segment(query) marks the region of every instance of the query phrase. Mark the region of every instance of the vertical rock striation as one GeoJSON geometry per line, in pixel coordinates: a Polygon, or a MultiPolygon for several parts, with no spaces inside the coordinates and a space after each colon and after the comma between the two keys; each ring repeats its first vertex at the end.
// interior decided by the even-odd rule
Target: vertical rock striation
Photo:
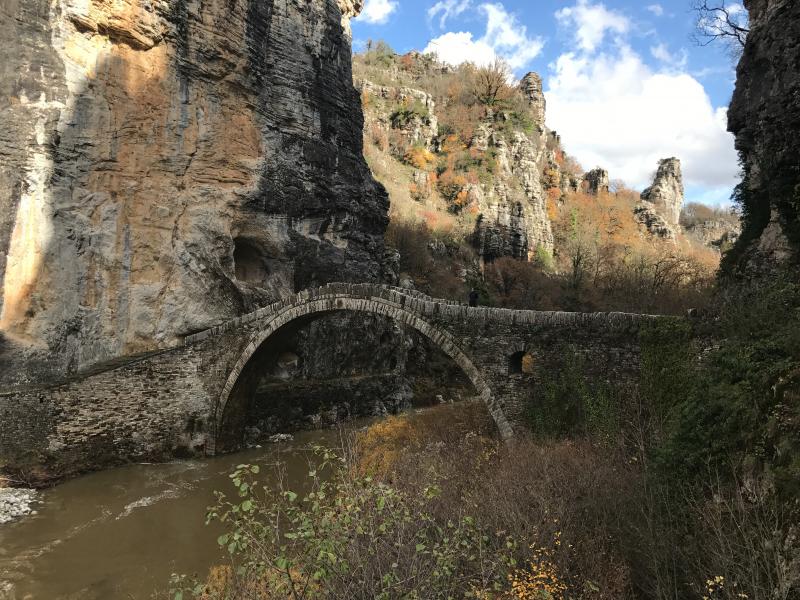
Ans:
{"type": "Polygon", "coordinates": [[[723,263],[724,270],[732,274],[758,274],[797,264],[800,257],[800,59],[800,4],[795,0],[744,0],[750,15],[750,31],[737,71],[737,83],[728,114],[728,128],[735,136],[744,171],[744,180],[738,191],[743,210],[743,231],[735,247],[726,257],[723,263]]]}
{"type": "Polygon", "coordinates": [[[647,229],[650,233],[663,238],[676,239],[680,229],[680,216],[684,201],[684,190],[680,160],[674,157],[660,160],[652,185],[644,190],[641,194],[641,202],[635,207],[634,211],[637,221],[647,229]]]}
{"type": "Polygon", "coordinates": [[[200,3],[177,0],[9,0],[0,5],[0,27],[6,41],[0,54],[0,330],[20,347],[45,346],[70,370],[119,355],[152,349],[305,287],[336,280],[371,281],[379,278],[388,203],[384,190],[371,177],[362,156],[362,116],[358,95],[352,84],[348,18],[360,10],[362,0],[210,0],[200,3]]]}
{"type": "Polygon", "coordinates": [[[544,129],[545,125],[546,109],[546,100],[543,92],[543,88],[541,76],[534,72],[528,72],[520,81],[520,88],[528,101],[535,121],[540,128],[544,129]]]}
{"type": "Polygon", "coordinates": [[[651,203],[670,227],[677,228],[679,224],[680,216],[684,200],[684,190],[680,160],[673,157],[660,160],[653,184],[642,192],[641,199],[646,202],[651,203]]]}

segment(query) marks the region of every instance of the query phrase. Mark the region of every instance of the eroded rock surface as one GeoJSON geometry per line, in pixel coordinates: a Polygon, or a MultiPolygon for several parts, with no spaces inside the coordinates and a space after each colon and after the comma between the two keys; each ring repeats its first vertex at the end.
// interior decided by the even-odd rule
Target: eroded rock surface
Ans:
{"type": "Polygon", "coordinates": [[[476,246],[482,259],[487,260],[508,256],[528,260],[533,258],[539,249],[552,253],[554,241],[550,219],[547,214],[546,199],[541,180],[543,171],[548,162],[548,152],[544,141],[547,135],[544,130],[531,136],[519,131],[508,134],[499,131],[491,120],[487,120],[478,130],[471,146],[482,151],[491,150],[495,156],[497,167],[496,178],[488,185],[474,185],[469,192],[475,201],[480,214],[475,231],[476,246]]]}
{"type": "Polygon", "coordinates": [[[536,123],[543,129],[545,125],[546,107],[546,100],[543,91],[542,80],[540,75],[534,72],[530,72],[523,77],[520,81],[520,87],[527,98],[536,123]]]}
{"type": "Polygon", "coordinates": [[[382,188],[372,180],[362,156],[361,109],[352,83],[348,18],[360,10],[361,0],[270,1],[210,0],[205,2],[126,0],[11,0],[0,5],[0,28],[6,41],[0,52],[0,325],[17,356],[34,348],[59,357],[59,368],[71,370],[113,357],[172,344],[179,337],[311,285],[338,280],[378,280],[388,201],[382,188]]]}
{"type": "Polygon", "coordinates": [[[684,190],[680,160],[673,157],[660,160],[652,185],[644,190],[641,194],[641,203],[636,206],[634,210],[637,220],[651,233],[660,237],[674,239],[680,230],[680,216],[684,201],[684,190]]]}
{"type": "Polygon", "coordinates": [[[734,251],[729,254],[723,266],[727,271],[742,274],[768,273],[776,269],[796,264],[800,258],[800,60],[800,4],[795,0],[744,0],[750,15],[750,31],[737,71],[736,87],[728,113],[728,128],[736,137],[736,146],[742,159],[745,178],[740,190],[740,198],[744,206],[744,224],[742,234],[734,251]]]}
{"type": "Polygon", "coordinates": [[[596,196],[600,194],[605,194],[609,193],[610,183],[609,175],[608,171],[602,168],[598,167],[586,173],[583,178],[583,183],[588,194],[596,196]]]}
{"type": "MultiPolygon", "coordinates": [[[[547,145],[552,136],[544,127],[544,97],[541,91],[541,79],[534,72],[525,77],[523,90],[530,102],[533,120],[539,125],[529,133],[515,130],[505,124],[510,115],[490,111],[476,129],[468,147],[478,155],[491,155],[496,164],[492,180],[487,182],[464,182],[462,205],[472,204],[479,214],[473,240],[482,259],[487,261],[505,256],[529,260],[541,249],[552,253],[554,241],[542,183],[542,175],[545,168],[554,162],[553,144],[547,145]]],[[[366,106],[366,134],[371,137],[382,136],[392,156],[401,162],[408,147],[422,148],[434,154],[429,156],[430,162],[434,161],[441,145],[447,142],[445,135],[440,135],[434,99],[429,92],[405,86],[379,85],[363,79],[356,82],[366,106]]],[[[412,175],[415,196],[427,199],[433,193],[436,174],[429,169],[416,168],[412,175]]],[[[439,69],[435,63],[431,68],[439,69]]]]}
{"type": "Polygon", "coordinates": [[[692,237],[704,245],[724,251],[732,247],[740,235],[741,229],[738,225],[732,224],[730,220],[716,219],[708,219],[684,226],[684,230],[688,236],[692,237]]]}
{"type": "Polygon", "coordinates": [[[684,190],[680,160],[673,157],[660,160],[652,185],[644,190],[641,195],[641,199],[654,205],[655,209],[659,212],[670,226],[675,227],[679,226],[680,215],[684,200],[684,190]]]}

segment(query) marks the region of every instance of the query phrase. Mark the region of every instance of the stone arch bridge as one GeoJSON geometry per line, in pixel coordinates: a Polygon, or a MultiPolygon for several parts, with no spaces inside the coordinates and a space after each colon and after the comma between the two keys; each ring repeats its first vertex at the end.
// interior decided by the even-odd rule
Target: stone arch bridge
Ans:
{"type": "Polygon", "coordinates": [[[535,403],[535,384],[548,370],[561,366],[566,345],[596,377],[634,383],[639,365],[639,331],[643,324],[657,317],[620,313],[580,313],[525,311],[467,306],[455,302],[431,298],[417,292],[383,285],[357,284],[331,284],[320,288],[310,289],[246,315],[187,337],[179,346],[102,365],[61,382],[0,392],[0,469],[24,474],[26,469],[39,469],[47,479],[118,462],[167,457],[182,453],[213,453],[233,448],[243,427],[244,407],[258,382],[258,366],[275,348],[275,339],[322,316],[339,311],[382,315],[420,332],[459,366],[487,406],[502,436],[511,438],[531,397],[535,403]]]}

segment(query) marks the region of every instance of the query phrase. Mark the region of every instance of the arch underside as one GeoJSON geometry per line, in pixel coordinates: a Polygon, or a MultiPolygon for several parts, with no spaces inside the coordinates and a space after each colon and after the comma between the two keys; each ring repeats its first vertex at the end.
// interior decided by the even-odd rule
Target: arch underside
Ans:
{"type": "Polygon", "coordinates": [[[256,376],[248,367],[259,352],[265,351],[268,341],[288,325],[337,312],[360,312],[384,316],[414,329],[426,337],[438,348],[453,360],[467,377],[488,409],[498,428],[502,437],[507,438],[513,436],[513,431],[501,408],[495,400],[488,384],[481,372],[461,349],[450,334],[401,306],[381,298],[356,298],[345,296],[337,296],[303,301],[283,308],[267,318],[246,347],[229,375],[214,411],[215,432],[212,453],[224,448],[226,431],[226,416],[231,400],[242,387],[253,383],[248,379],[256,376]]]}

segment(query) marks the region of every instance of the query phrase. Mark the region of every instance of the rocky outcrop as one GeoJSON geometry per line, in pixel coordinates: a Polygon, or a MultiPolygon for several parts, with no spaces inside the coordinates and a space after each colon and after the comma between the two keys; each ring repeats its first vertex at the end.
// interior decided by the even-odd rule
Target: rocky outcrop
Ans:
{"type": "Polygon", "coordinates": [[[362,0],[313,0],[300,4],[290,1],[210,0],[206,2],[126,0],[14,0],[0,4],[0,26],[5,42],[0,52],[0,327],[17,355],[34,347],[59,358],[61,367],[71,370],[115,356],[151,349],[300,289],[332,280],[376,280],[380,275],[388,203],[384,190],[372,179],[362,157],[361,112],[351,73],[349,32],[342,24],[359,10],[362,0]]]}
{"type": "Polygon", "coordinates": [[[673,240],[677,239],[677,232],[666,220],[663,216],[656,211],[653,206],[647,203],[640,203],[634,207],[634,217],[639,224],[650,234],[664,239],[673,240]]]}
{"type": "Polygon", "coordinates": [[[737,83],[728,114],[728,128],[736,137],[736,144],[744,169],[744,181],[737,192],[743,206],[743,231],[735,249],[723,260],[723,269],[732,274],[767,274],[775,270],[797,265],[800,255],[800,61],[800,4],[794,0],[745,0],[745,7],[750,11],[750,31],[737,71],[737,83]]]}
{"type": "Polygon", "coordinates": [[[602,168],[598,167],[586,173],[583,178],[582,182],[585,187],[586,193],[596,196],[603,194],[609,193],[610,183],[609,175],[608,171],[602,168]]]}
{"type": "Polygon", "coordinates": [[[675,239],[680,229],[680,217],[684,199],[684,191],[680,160],[674,157],[660,160],[652,185],[644,190],[641,194],[641,202],[634,209],[635,218],[652,234],[664,238],[675,239]]]}
{"type": "Polygon", "coordinates": [[[642,201],[652,204],[655,209],[664,219],[669,226],[675,228],[679,227],[680,216],[684,200],[684,190],[680,160],[674,157],[660,160],[652,185],[644,190],[641,195],[642,201]]]}
{"type": "Polygon", "coordinates": [[[710,219],[695,222],[689,225],[684,225],[684,229],[685,233],[707,247],[715,248],[721,251],[727,250],[734,245],[740,234],[740,227],[731,223],[730,221],[719,219],[710,219]]]}
{"type": "MultiPolygon", "coordinates": [[[[531,72],[525,79],[524,89],[534,116],[542,125],[529,134],[514,130],[508,123],[511,117],[504,111],[490,111],[475,128],[468,150],[476,156],[491,156],[494,163],[490,181],[464,182],[463,192],[467,200],[457,207],[472,206],[479,215],[472,240],[484,262],[506,256],[527,260],[534,257],[539,248],[552,253],[554,242],[542,184],[542,172],[552,159],[547,143],[554,137],[544,127],[544,99],[541,93],[541,78],[531,72]]],[[[362,78],[355,83],[361,91],[366,113],[365,133],[368,139],[382,150],[388,150],[394,159],[409,163],[405,156],[410,147],[422,147],[430,152],[428,169],[416,168],[411,175],[412,197],[416,200],[427,200],[433,195],[436,183],[435,158],[446,158],[446,152],[439,153],[445,136],[440,136],[434,98],[428,92],[406,86],[378,85],[362,78]]],[[[411,61],[410,70],[415,73],[415,62],[411,61]]],[[[435,63],[427,67],[438,69],[435,63]]]]}
{"type": "Polygon", "coordinates": [[[537,73],[530,72],[521,79],[519,84],[520,88],[527,99],[534,119],[541,129],[545,128],[546,106],[546,100],[543,92],[542,79],[537,73]]]}
{"type": "Polygon", "coordinates": [[[492,121],[486,121],[480,126],[472,144],[475,149],[483,152],[490,151],[495,155],[497,176],[490,185],[473,185],[470,189],[470,199],[477,206],[479,214],[474,237],[475,244],[483,261],[490,261],[505,255],[531,261],[540,249],[552,253],[554,241],[550,220],[547,214],[545,196],[541,182],[543,165],[547,164],[546,149],[539,135],[532,138],[520,132],[512,132],[508,141],[505,135],[496,130],[492,121]]]}
{"type": "Polygon", "coordinates": [[[435,112],[435,103],[431,95],[421,90],[405,87],[380,86],[365,80],[356,83],[363,96],[379,101],[381,105],[378,110],[371,111],[367,120],[368,127],[374,124],[386,130],[391,129],[399,132],[401,142],[398,146],[398,150],[412,144],[421,145],[428,149],[433,149],[438,133],[438,122],[435,112]]]}

